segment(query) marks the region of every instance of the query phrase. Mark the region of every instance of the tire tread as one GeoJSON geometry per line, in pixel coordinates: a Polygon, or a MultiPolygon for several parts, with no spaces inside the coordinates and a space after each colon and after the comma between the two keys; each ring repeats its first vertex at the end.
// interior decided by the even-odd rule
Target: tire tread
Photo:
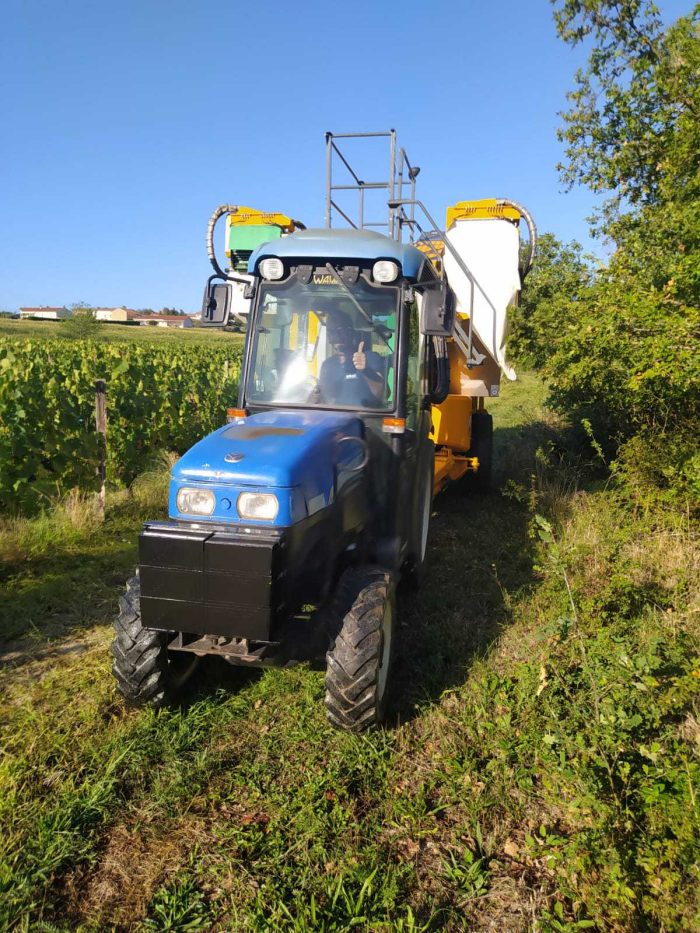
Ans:
{"type": "Polygon", "coordinates": [[[379,567],[365,566],[347,569],[339,583],[330,613],[332,646],[327,654],[326,687],[325,705],[329,722],[337,728],[348,731],[359,732],[380,722],[385,698],[378,697],[379,667],[382,651],[382,624],[386,602],[393,597],[393,582],[391,574],[379,567]]]}
{"type": "Polygon", "coordinates": [[[113,659],[112,668],[118,691],[131,706],[162,706],[166,703],[168,671],[167,650],[164,633],[144,628],[141,623],[140,612],[140,579],[136,576],[127,580],[126,591],[119,599],[119,614],[114,622],[115,636],[111,650],[113,659]]]}

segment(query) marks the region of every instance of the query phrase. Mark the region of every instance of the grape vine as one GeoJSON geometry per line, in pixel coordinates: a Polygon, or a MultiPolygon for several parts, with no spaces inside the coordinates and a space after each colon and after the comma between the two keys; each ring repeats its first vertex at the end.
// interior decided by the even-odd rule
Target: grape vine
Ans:
{"type": "Polygon", "coordinates": [[[107,383],[108,432],[107,439],[107,481],[114,485],[127,484],[145,467],[154,450],[167,449],[181,453],[224,422],[226,407],[236,403],[241,348],[237,346],[134,344],[112,344],[90,340],[72,341],[50,338],[21,341],[0,337],[0,510],[30,513],[70,488],[97,489],[98,480],[96,470],[100,439],[95,430],[95,379],[104,378],[107,383]]]}

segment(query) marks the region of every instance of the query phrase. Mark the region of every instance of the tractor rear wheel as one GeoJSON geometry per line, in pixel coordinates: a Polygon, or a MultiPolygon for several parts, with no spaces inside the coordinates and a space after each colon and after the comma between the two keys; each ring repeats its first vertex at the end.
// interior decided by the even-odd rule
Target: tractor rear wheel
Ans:
{"type": "Polygon", "coordinates": [[[390,573],[380,568],[364,566],[347,570],[340,581],[334,606],[335,633],[332,647],[327,654],[326,693],[325,703],[329,722],[335,727],[348,731],[359,732],[379,723],[385,716],[396,626],[396,608],[394,582],[390,573]]]}
{"type": "Polygon", "coordinates": [[[167,643],[169,634],[142,627],[140,610],[140,581],[137,575],[128,580],[125,593],[119,600],[119,613],[114,622],[115,636],[112,646],[113,663],[112,670],[117,682],[117,689],[129,704],[135,706],[161,706],[168,702],[190,677],[199,660],[195,655],[168,652],[167,643]]]}
{"type": "Polygon", "coordinates": [[[493,418],[488,412],[480,411],[472,414],[472,444],[469,455],[479,458],[479,467],[476,473],[468,474],[471,487],[480,492],[487,492],[491,486],[493,451],[493,418]]]}
{"type": "Polygon", "coordinates": [[[491,486],[493,453],[493,420],[491,415],[485,411],[473,412],[471,419],[471,445],[465,456],[478,458],[479,466],[476,472],[468,471],[459,479],[449,484],[448,489],[459,496],[473,492],[484,493],[488,492],[491,486]]]}

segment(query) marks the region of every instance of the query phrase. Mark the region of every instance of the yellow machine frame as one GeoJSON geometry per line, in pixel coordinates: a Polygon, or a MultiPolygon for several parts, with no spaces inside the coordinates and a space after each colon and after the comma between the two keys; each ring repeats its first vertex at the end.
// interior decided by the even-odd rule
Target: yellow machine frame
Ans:
{"type": "Polygon", "coordinates": [[[295,222],[291,217],[279,212],[266,212],[242,206],[238,206],[237,212],[228,214],[228,222],[230,226],[240,226],[275,225],[281,228],[287,233],[293,232],[296,228],[295,222]]]}
{"type": "Polygon", "coordinates": [[[518,224],[522,216],[518,209],[492,198],[469,201],[461,201],[452,206],[448,207],[446,217],[446,229],[450,228],[455,221],[465,219],[469,220],[478,219],[491,219],[498,218],[508,220],[518,224]]]}
{"type": "MultiPolygon", "coordinates": [[[[430,431],[435,444],[434,495],[440,492],[448,482],[461,479],[467,472],[479,470],[479,458],[470,455],[471,443],[471,415],[484,409],[485,386],[497,387],[500,383],[500,367],[487,353],[479,366],[469,368],[465,357],[454,339],[448,339],[448,354],[450,370],[450,392],[442,403],[431,406],[432,426],[430,431]]],[[[501,219],[517,224],[521,219],[520,211],[511,206],[492,198],[459,202],[447,208],[445,229],[449,230],[455,222],[464,220],[501,219]]],[[[438,272],[442,275],[442,260],[445,250],[445,240],[437,238],[415,242],[416,247],[426,254],[438,272]]],[[[480,351],[479,341],[474,339],[475,348],[480,351]]],[[[468,315],[461,315],[462,320],[468,321],[468,315]]]]}

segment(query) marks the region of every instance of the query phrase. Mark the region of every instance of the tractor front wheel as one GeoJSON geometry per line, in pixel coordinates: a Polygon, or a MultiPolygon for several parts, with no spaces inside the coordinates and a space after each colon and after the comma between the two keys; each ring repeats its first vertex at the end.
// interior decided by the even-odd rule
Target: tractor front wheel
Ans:
{"type": "Polygon", "coordinates": [[[348,731],[359,732],[381,722],[386,712],[389,682],[396,627],[396,602],[392,575],[383,569],[375,567],[350,568],[341,579],[334,605],[335,632],[332,646],[327,655],[326,690],[325,702],[328,719],[333,726],[348,731]]]}
{"type": "Polygon", "coordinates": [[[140,601],[140,581],[137,575],[128,580],[125,593],[119,600],[119,613],[114,623],[115,637],[112,646],[113,663],[112,670],[117,682],[117,689],[129,704],[135,706],[162,706],[170,700],[189,678],[200,660],[194,655],[169,652],[167,646],[168,634],[146,628],[141,624],[140,601]]]}

